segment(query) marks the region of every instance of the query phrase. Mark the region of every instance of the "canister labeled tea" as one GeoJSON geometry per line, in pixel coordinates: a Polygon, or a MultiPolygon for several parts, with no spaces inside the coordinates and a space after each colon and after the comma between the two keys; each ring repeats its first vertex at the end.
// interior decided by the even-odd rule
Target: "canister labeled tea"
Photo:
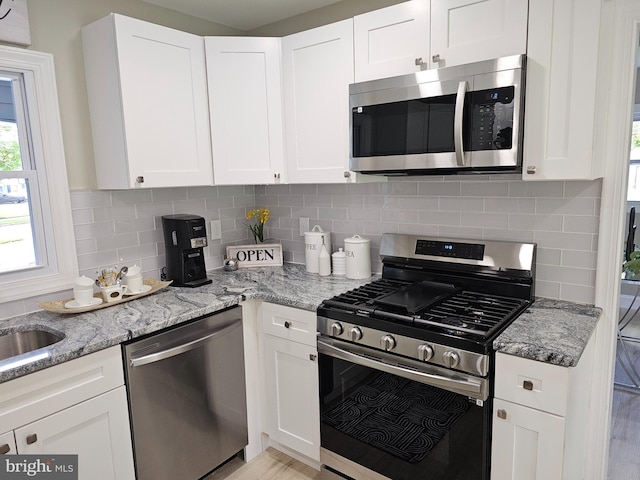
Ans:
{"type": "Polygon", "coordinates": [[[360,235],[355,235],[352,237],[345,239],[346,273],[347,278],[354,279],[361,279],[371,277],[371,265],[370,240],[359,236],[360,235]]]}

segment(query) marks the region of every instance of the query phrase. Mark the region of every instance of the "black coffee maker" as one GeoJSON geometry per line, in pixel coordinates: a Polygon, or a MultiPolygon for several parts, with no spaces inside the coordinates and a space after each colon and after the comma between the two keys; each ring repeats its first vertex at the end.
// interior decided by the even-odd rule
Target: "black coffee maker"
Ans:
{"type": "Polygon", "coordinates": [[[167,280],[173,280],[172,286],[195,287],[211,283],[213,281],[207,278],[203,248],[207,246],[207,238],[204,218],[194,215],[184,214],[162,215],[162,222],[164,234],[167,270],[167,280]]]}

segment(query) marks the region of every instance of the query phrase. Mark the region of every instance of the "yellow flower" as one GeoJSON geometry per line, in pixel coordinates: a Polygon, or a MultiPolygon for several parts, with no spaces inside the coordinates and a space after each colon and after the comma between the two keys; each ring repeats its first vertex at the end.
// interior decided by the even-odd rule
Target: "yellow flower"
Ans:
{"type": "Polygon", "coordinates": [[[258,242],[258,241],[262,242],[264,239],[264,225],[270,217],[270,210],[266,209],[252,209],[245,215],[248,220],[255,217],[258,223],[254,225],[247,225],[252,233],[255,241],[258,242]]]}

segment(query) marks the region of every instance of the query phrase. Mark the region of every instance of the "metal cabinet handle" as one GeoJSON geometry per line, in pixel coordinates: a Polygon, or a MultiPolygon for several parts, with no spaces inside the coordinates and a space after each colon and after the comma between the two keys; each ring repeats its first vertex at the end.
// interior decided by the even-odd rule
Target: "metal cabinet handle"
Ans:
{"type": "Polygon", "coordinates": [[[289,329],[291,325],[290,322],[286,321],[284,323],[284,327],[288,329],[288,327],[289,329]]]}
{"type": "Polygon", "coordinates": [[[137,176],[136,178],[136,182],[142,184],[140,183],[144,183],[144,177],[142,176],[137,176]]]}
{"type": "Polygon", "coordinates": [[[505,419],[507,418],[507,414],[506,410],[502,409],[498,409],[500,410],[497,410],[497,417],[501,419],[505,419]]]}
{"type": "Polygon", "coordinates": [[[274,179],[280,179],[280,173],[274,173],[274,179]]]}
{"type": "Polygon", "coordinates": [[[351,172],[349,171],[345,171],[344,174],[344,178],[350,178],[351,176],[351,172]]]}
{"type": "Polygon", "coordinates": [[[9,445],[10,444],[4,444],[0,446],[0,455],[4,455],[10,452],[11,448],[9,445]]]}
{"type": "Polygon", "coordinates": [[[425,63],[424,62],[422,58],[423,57],[417,57],[419,58],[415,58],[415,65],[417,66],[421,66],[425,63]]]}
{"type": "Polygon", "coordinates": [[[31,434],[26,437],[26,441],[27,445],[30,445],[37,442],[38,438],[37,439],[37,434],[31,434]]]}
{"type": "Polygon", "coordinates": [[[535,174],[536,172],[536,166],[527,166],[526,170],[527,174],[535,174]]]}
{"type": "Polygon", "coordinates": [[[317,357],[317,355],[313,354],[309,354],[309,358],[311,361],[315,361],[317,357]]]}
{"type": "Polygon", "coordinates": [[[524,382],[523,380],[523,385],[522,385],[524,389],[529,391],[533,391],[534,386],[532,381],[526,380],[524,382]]]}
{"type": "Polygon", "coordinates": [[[432,62],[434,63],[438,63],[442,60],[439,54],[436,54],[432,56],[432,62]]]}

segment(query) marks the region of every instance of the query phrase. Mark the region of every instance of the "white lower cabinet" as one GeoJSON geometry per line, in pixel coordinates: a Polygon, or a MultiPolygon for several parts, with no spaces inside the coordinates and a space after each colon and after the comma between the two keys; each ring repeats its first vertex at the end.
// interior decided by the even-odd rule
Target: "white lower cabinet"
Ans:
{"type": "Polygon", "coordinates": [[[316,313],[285,306],[263,303],[260,308],[260,316],[263,328],[264,375],[266,393],[264,431],[268,434],[270,439],[314,461],[320,460],[319,390],[316,339],[316,313]]]}
{"type": "Polygon", "coordinates": [[[0,430],[7,432],[0,436],[0,451],[11,454],[78,454],[79,480],[131,480],[135,478],[127,401],[124,383],[120,347],[116,346],[4,383],[0,385],[0,430]]]}
{"type": "Polygon", "coordinates": [[[497,352],[495,373],[496,377],[493,417],[491,480],[547,480],[551,479],[574,480],[584,479],[588,425],[587,419],[589,414],[591,382],[594,360],[594,340],[592,337],[575,367],[565,367],[534,361],[497,352]]]}
{"type": "Polygon", "coordinates": [[[10,431],[0,435],[0,454],[4,455],[9,454],[17,454],[15,440],[14,432],[10,431]]]}
{"type": "Polygon", "coordinates": [[[506,417],[494,421],[492,447],[492,480],[504,479],[535,480],[561,479],[563,454],[562,441],[564,435],[565,421],[562,417],[519,405],[499,399],[494,400],[494,414],[506,417]]]}
{"type": "Polygon", "coordinates": [[[15,430],[17,449],[20,454],[77,454],[82,478],[100,480],[133,478],[133,473],[126,459],[131,456],[129,425],[125,386],[116,389],[15,430]]]}

